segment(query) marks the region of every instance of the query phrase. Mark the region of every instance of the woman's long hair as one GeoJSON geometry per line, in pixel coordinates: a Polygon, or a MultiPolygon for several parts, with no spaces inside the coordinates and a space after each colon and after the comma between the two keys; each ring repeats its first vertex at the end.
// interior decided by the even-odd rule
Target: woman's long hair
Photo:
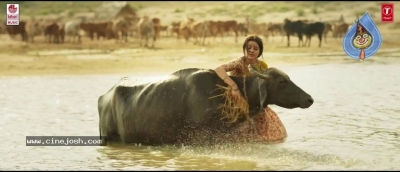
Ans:
{"type": "Polygon", "coordinates": [[[247,46],[248,42],[253,41],[254,41],[258,44],[260,52],[258,57],[257,57],[258,59],[261,55],[262,57],[263,51],[263,43],[261,38],[255,35],[251,35],[247,37],[243,44],[243,51],[245,58],[247,55],[247,46]]]}

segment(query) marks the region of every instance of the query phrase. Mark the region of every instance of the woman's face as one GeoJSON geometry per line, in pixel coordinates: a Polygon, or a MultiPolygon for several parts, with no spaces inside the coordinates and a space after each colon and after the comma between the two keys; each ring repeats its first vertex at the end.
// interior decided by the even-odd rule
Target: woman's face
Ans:
{"type": "Polygon", "coordinates": [[[247,58],[251,60],[257,59],[260,53],[260,50],[258,44],[254,41],[249,41],[247,44],[247,58]]]}

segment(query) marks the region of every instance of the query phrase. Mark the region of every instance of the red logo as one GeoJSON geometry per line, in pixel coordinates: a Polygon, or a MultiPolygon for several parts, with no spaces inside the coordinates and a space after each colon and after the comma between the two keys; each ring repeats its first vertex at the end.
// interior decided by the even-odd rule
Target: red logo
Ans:
{"type": "Polygon", "coordinates": [[[381,6],[381,22],[394,22],[394,4],[392,3],[382,3],[381,6]]]}
{"type": "Polygon", "coordinates": [[[17,8],[14,4],[10,4],[12,5],[9,5],[8,9],[9,13],[16,13],[17,12],[17,8]]]}

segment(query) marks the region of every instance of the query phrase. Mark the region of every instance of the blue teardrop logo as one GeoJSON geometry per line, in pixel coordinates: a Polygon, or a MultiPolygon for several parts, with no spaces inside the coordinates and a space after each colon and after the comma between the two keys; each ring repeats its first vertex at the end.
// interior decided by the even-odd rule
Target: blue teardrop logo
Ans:
{"type": "Polygon", "coordinates": [[[343,49],[346,54],[352,58],[357,59],[363,60],[368,58],[375,54],[379,49],[382,43],[382,38],[380,33],[376,25],[373,21],[367,11],[363,16],[352,25],[345,35],[343,39],[343,49]]]}

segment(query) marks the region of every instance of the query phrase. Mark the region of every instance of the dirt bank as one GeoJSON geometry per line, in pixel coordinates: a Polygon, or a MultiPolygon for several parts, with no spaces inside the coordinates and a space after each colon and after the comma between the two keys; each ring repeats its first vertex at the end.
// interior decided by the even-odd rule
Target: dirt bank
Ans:
{"type": "MultiPolygon", "coordinates": [[[[3,35],[0,39],[8,41],[1,41],[0,50],[0,75],[7,76],[48,75],[72,75],[95,74],[126,73],[160,73],[171,72],[183,68],[190,67],[213,68],[217,65],[242,55],[241,43],[244,39],[243,35],[239,39],[239,43],[234,43],[234,37],[228,37],[223,39],[209,40],[210,43],[204,46],[195,45],[191,42],[187,43],[183,41],[179,41],[175,38],[161,38],[156,44],[156,48],[152,49],[139,47],[137,42],[131,39],[128,43],[116,43],[112,40],[108,41],[91,41],[85,38],[82,44],[76,44],[68,43],[61,45],[49,45],[44,43],[43,40],[37,39],[37,43],[31,44],[8,40],[7,35],[3,35]]],[[[271,66],[307,64],[324,63],[338,63],[347,62],[351,60],[343,53],[340,39],[328,38],[327,43],[323,42],[322,47],[318,47],[318,42],[317,38],[312,38],[311,47],[297,47],[297,37],[291,40],[291,47],[286,47],[286,40],[282,41],[281,37],[276,37],[272,40],[264,40],[265,44],[263,59],[271,66]]],[[[394,40],[400,38],[400,35],[384,35],[384,41],[377,56],[399,56],[399,50],[394,40]]]]}

